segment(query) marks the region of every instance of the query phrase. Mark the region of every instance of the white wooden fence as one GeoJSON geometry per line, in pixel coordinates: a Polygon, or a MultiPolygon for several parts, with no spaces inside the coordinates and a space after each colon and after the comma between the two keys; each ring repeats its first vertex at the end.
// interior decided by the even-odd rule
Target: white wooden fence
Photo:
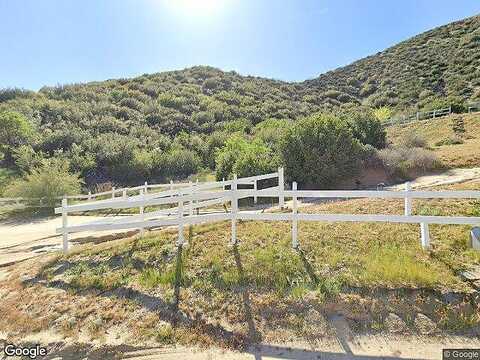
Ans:
{"type": "MultiPolygon", "coordinates": [[[[134,188],[121,189],[122,197],[115,197],[116,189],[110,199],[69,205],[67,198],[63,198],[61,207],[55,209],[55,213],[62,214],[62,228],[57,229],[57,233],[63,233],[63,250],[68,252],[68,234],[75,232],[138,228],[143,233],[145,228],[173,225],[178,225],[179,229],[183,227],[181,218],[187,214],[191,218],[195,210],[211,207],[215,205],[223,205],[231,201],[231,195],[235,193],[238,185],[247,186],[253,186],[253,191],[257,191],[261,194],[263,190],[257,190],[259,181],[278,178],[278,184],[284,184],[283,168],[279,168],[278,172],[245,178],[214,182],[197,183],[168,184],[169,190],[157,192],[147,192],[147,185],[134,188]],[[85,224],[73,226],[68,226],[68,213],[94,211],[109,209],[129,209],[138,207],[139,213],[134,215],[117,218],[107,218],[85,224]],[[175,206],[145,213],[145,207],[159,206],[171,205],[175,206]],[[140,190],[138,195],[128,196],[128,191],[140,190]],[[230,190],[225,189],[230,186],[230,190]]],[[[224,214],[207,214],[207,221],[219,218],[224,214]]],[[[150,188],[165,187],[165,183],[157,185],[148,185],[150,188]]],[[[284,196],[279,197],[280,206],[284,207],[284,196]]],[[[254,195],[253,199],[256,204],[258,196],[254,195]]],[[[205,215],[198,215],[199,220],[205,215]]],[[[179,238],[184,237],[182,232],[179,238]]],[[[271,187],[270,190],[278,187],[271,187]]]]}
{"type": "Polygon", "coordinates": [[[452,112],[452,107],[450,106],[447,108],[439,109],[431,110],[433,111],[417,112],[413,115],[398,117],[400,118],[393,118],[385,121],[383,124],[385,126],[408,123],[413,121],[420,120],[433,119],[439,117],[450,115],[452,112]]]}
{"type": "Polygon", "coordinates": [[[183,230],[186,225],[231,220],[231,244],[237,243],[237,220],[288,221],[292,223],[292,247],[298,247],[298,221],[354,222],[383,222],[420,224],[421,243],[424,248],[430,248],[429,224],[440,224],[480,225],[480,217],[450,216],[434,216],[412,215],[412,200],[417,199],[480,199],[480,191],[412,191],[408,182],[404,191],[375,191],[297,190],[297,182],[292,182],[292,190],[285,190],[283,168],[276,173],[239,179],[235,175],[233,180],[200,184],[195,184],[189,187],[152,194],[146,194],[120,199],[112,199],[83,204],[67,205],[67,199],[63,200],[62,207],[55,209],[56,213],[62,214],[63,226],[57,229],[57,233],[63,234],[63,250],[68,251],[69,234],[74,232],[126,229],[140,229],[142,233],[145,228],[154,228],[164,226],[178,226],[178,236],[177,245],[186,245],[183,230]],[[391,198],[404,199],[404,215],[364,214],[306,214],[298,212],[298,202],[300,198],[318,199],[333,198],[391,198]],[[127,208],[140,208],[139,214],[119,219],[110,219],[73,226],[68,226],[68,214],[73,212],[106,209],[124,209],[127,208]],[[286,198],[292,198],[292,212],[262,212],[239,209],[239,199],[258,197],[278,198],[280,207],[284,207],[286,198]],[[229,213],[219,211],[203,214],[196,214],[193,210],[228,203],[232,205],[229,213]],[[255,187],[258,180],[278,178],[278,186],[259,190],[255,187]],[[172,205],[174,208],[143,212],[146,206],[172,205]],[[238,185],[245,184],[255,185],[253,189],[239,189],[238,185]],[[227,191],[226,186],[231,186],[227,191]]]}

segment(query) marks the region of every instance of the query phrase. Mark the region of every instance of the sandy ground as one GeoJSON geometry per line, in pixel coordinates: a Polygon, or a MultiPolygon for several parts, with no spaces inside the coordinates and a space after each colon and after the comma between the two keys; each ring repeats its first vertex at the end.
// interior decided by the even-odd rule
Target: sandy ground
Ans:
{"type": "MultiPolygon", "coordinates": [[[[61,217],[56,217],[37,219],[26,222],[11,220],[0,222],[0,268],[7,266],[10,264],[50,251],[59,250],[62,248],[62,236],[56,234],[56,228],[61,226],[61,217]]],[[[110,234],[121,233],[125,231],[102,231],[94,233],[84,232],[70,235],[70,239],[74,242],[87,241],[89,237],[93,236],[98,237],[110,234]]],[[[104,217],[86,216],[71,216],[68,218],[69,224],[75,225],[106,218],[104,217]]]]}
{"type": "MultiPolygon", "coordinates": [[[[480,169],[478,166],[477,168],[459,169],[452,169],[442,173],[438,174],[428,175],[419,177],[412,181],[411,182],[412,188],[418,188],[416,189],[427,187],[452,184],[466,182],[480,179],[480,169]]],[[[389,187],[389,189],[399,190],[403,190],[405,186],[404,184],[399,184],[394,186],[389,187]]]]}
{"type": "MultiPolygon", "coordinates": [[[[442,359],[442,349],[471,349],[480,348],[480,340],[456,336],[428,336],[378,335],[346,336],[340,333],[336,338],[318,339],[315,345],[298,342],[275,344],[260,344],[243,352],[222,350],[214,348],[206,349],[180,347],[161,347],[102,344],[96,343],[79,343],[66,345],[58,335],[46,332],[37,334],[27,337],[25,341],[33,344],[38,343],[46,345],[48,349],[47,359],[121,359],[144,360],[177,360],[181,359],[202,360],[249,360],[298,359],[302,360],[313,359],[353,360],[408,359],[442,359]]],[[[5,340],[0,332],[0,339],[5,340]]]]}

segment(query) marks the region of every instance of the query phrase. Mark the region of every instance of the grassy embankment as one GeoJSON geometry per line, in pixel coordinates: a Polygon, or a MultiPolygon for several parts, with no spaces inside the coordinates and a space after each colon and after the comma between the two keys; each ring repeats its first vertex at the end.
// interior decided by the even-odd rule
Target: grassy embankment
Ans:
{"type": "MultiPolygon", "coordinates": [[[[328,314],[342,313],[355,331],[377,332],[385,330],[385,319],[389,313],[397,313],[405,322],[409,332],[415,332],[415,318],[419,313],[426,314],[436,325],[437,331],[468,333],[480,325],[479,310],[472,287],[457,275],[460,271],[480,262],[480,255],[467,247],[469,226],[431,226],[432,250],[426,251],[420,247],[419,225],[315,223],[299,223],[301,251],[290,248],[290,223],[241,222],[238,227],[239,246],[229,247],[230,223],[221,223],[195,226],[186,236],[191,244],[179,252],[175,245],[176,231],[162,231],[149,234],[142,239],[134,238],[81,248],[66,257],[57,256],[39,270],[35,278],[22,284],[14,281],[3,284],[3,291],[9,292],[0,305],[0,310],[6,315],[0,324],[10,335],[49,329],[74,339],[105,339],[118,331],[125,343],[149,342],[210,345],[240,348],[258,340],[279,342],[295,339],[314,343],[315,339],[329,334],[328,314]]],[[[400,200],[363,200],[359,199],[303,207],[304,212],[371,213],[402,213],[403,205],[400,200]]],[[[425,201],[415,200],[414,207],[415,214],[480,216],[480,203],[470,200],[453,201],[447,200],[425,201]]],[[[443,189],[478,189],[479,183],[444,186],[443,189]]]]}
{"type": "Polygon", "coordinates": [[[425,139],[429,147],[439,158],[445,167],[452,168],[463,168],[476,167],[480,166],[480,113],[473,114],[456,114],[451,116],[429,120],[414,122],[408,124],[391,126],[387,128],[388,139],[394,144],[400,143],[403,138],[416,134],[425,139]],[[456,124],[455,119],[463,118],[465,132],[458,131],[458,123],[456,132],[454,129],[456,124]]]}

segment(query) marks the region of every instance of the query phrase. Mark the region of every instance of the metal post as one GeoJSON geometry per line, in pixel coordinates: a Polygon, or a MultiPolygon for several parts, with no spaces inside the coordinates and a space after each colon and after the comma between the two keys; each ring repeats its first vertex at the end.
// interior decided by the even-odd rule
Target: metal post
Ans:
{"type": "Polygon", "coordinates": [[[238,209],[238,201],[236,192],[237,190],[237,174],[234,174],[232,183],[231,188],[231,199],[232,197],[231,204],[232,211],[231,230],[231,245],[235,245],[237,242],[237,227],[236,229],[237,222],[237,218],[236,220],[238,209]]]}
{"type": "MultiPolygon", "coordinates": [[[[411,198],[407,197],[405,197],[404,201],[405,207],[404,212],[405,216],[410,216],[412,211],[412,202],[411,198]]],[[[410,182],[406,182],[405,185],[405,192],[407,192],[407,195],[411,190],[411,184],[410,182]]]]}
{"type": "Polygon", "coordinates": [[[183,195],[181,191],[179,191],[178,212],[177,217],[178,215],[178,236],[176,246],[181,246],[186,245],[185,239],[184,236],[184,230],[183,232],[184,226],[183,214],[184,212],[184,202],[182,197],[183,195]]]}
{"type": "Polygon", "coordinates": [[[112,191],[111,189],[112,195],[112,199],[116,198],[115,197],[115,187],[112,187],[112,191]]]}
{"type": "Polygon", "coordinates": [[[421,243],[423,248],[426,249],[430,248],[430,239],[429,228],[428,223],[421,223],[421,243]]]}
{"type": "MultiPolygon", "coordinates": [[[[254,191],[256,192],[258,190],[257,187],[257,180],[254,180],[253,187],[254,191]]],[[[254,196],[254,204],[257,204],[258,199],[256,193],[254,196]]]]}
{"type": "MultiPolygon", "coordinates": [[[[291,201],[293,202],[292,209],[293,216],[292,223],[292,248],[297,249],[299,245],[298,242],[298,224],[297,215],[298,209],[297,198],[294,194],[291,201]]],[[[297,182],[293,182],[292,185],[292,190],[295,191],[297,190],[297,182]]]]}
{"type": "Polygon", "coordinates": [[[284,180],[284,171],[283,167],[282,167],[278,169],[278,178],[279,194],[280,192],[279,199],[279,207],[283,209],[285,205],[284,198],[284,191],[285,187],[284,180]]]}
{"type": "Polygon", "coordinates": [[[145,198],[143,189],[140,189],[140,194],[142,201],[142,206],[140,206],[139,210],[140,216],[141,214],[141,219],[142,225],[140,228],[140,236],[143,237],[144,235],[144,228],[143,224],[144,220],[144,204],[145,198]]]}
{"type": "Polygon", "coordinates": [[[68,215],[67,211],[68,201],[66,197],[65,196],[62,200],[62,218],[63,238],[63,252],[67,254],[69,247],[69,242],[67,229],[68,225],[68,215]]]}

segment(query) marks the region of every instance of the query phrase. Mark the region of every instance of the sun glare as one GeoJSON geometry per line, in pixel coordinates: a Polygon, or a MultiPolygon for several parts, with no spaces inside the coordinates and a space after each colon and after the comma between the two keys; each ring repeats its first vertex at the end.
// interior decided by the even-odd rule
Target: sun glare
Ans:
{"type": "Polygon", "coordinates": [[[228,0],[171,0],[167,2],[169,8],[183,16],[196,17],[208,17],[214,15],[218,13],[223,9],[225,5],[228,0]]]}

